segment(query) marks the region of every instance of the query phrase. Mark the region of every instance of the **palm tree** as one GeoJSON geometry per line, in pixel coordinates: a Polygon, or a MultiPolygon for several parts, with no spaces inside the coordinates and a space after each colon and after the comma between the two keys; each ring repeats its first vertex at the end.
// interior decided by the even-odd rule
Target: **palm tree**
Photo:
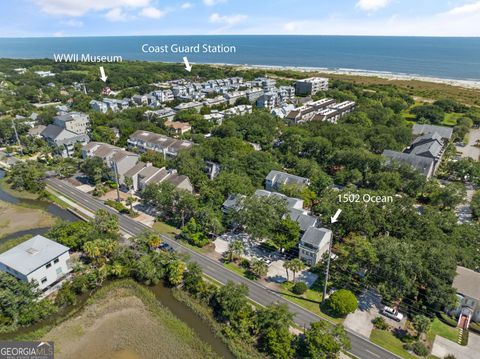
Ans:
{"type": "Polygon", "coordinates": [[[293,269],[292,268],[291,263],[291,261],[285,261],[283,264],[283,268],[286,270],[287,282],[289,281],[289,270],[293,269]]]}
{"type": "Polygon", "coordinates": [[[250,269],[251,271],[257,278],[266,276],[268,272],[268,264],[263,261],[258,259],[254,259],[250,265],[250,269]]]}
{"type": "Polygon", "coordinates": [[[133,203],[135,202],[135,198],[132,196],[128,196],[126,200],[126,204],[129,206],[131,211],[133,210],[133,203]]]}
{"type": "Polygon", "coordinates": [[[305,266],[304,262],[297,258],[294,259],[290,261],[291,269],[293,273],[293,280],[295,283],[295,279],[296,273],[304,269],[305,267],[305,266]]]}
{"type": "Polygon", "coordinates": [[[236,240],[229,243],[229,247],[227,251],[228,256],[229,258],[229,262],[231,262],[236,258],[240,256],[244,253],[244,245],[242,241],[236,240]]]}

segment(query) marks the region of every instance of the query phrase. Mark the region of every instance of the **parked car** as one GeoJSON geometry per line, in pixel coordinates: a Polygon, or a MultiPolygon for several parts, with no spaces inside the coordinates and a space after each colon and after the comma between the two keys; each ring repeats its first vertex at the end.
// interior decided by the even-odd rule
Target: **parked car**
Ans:
{"type": "Polygon", "coordinates": [[[399,312],[395,309],[387,306],[385,306],[381,311],[380,313],[387,317],[388,317],[397,321],[398,322],[400,322],[403,318],[403,314],[399,312]]]}
{"type": "Polygon", "coordinates": [[[173,249],[168,243],[164,242],[162,242],[159,246],[158,248],[161,250],[168,251],[170,252],[174,250],[173,249]]]}

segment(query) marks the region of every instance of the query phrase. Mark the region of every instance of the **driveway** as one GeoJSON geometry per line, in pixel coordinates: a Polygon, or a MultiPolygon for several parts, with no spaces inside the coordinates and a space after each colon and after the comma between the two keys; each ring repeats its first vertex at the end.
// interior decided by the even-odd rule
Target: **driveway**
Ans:
{"type": "Polygon", "coordinates": [[[457,151],[460,152],[462,157],[469,157],[475,160],[480,160],[480,149],[479,147],[475,147],[476,142],[480,140],[480,129],[473,129],[468,133],[469,139],[468,143],[465,147],[459,146],[456,147],[457,151]]]}
{"type": "MultiPolygon", "coordinates": [[[[381,301],[381,297],[378,293],[368,290],[358,297],[359,306],[357,310],[347,316],[343,324],[347,328],[357,333],[369,338],[373,327],[372,320],[379,316],[380,316],[379,311],[382,307],[381,301]]],[[[389,319],[384,317],[385,321],[389,319]]]]}
{"type": "Polygon", "coordinates": [[[432,354],[440,358],[444,358],[447,354],[453,354],[456,358],[461,359],[478,359],[480,351],[480,336],[470,332],[469,335],[468,346],[462,346],[445,338],[441,337],[437,335],[434,342],[432,350],[432,354]]]}
{"type": "MultiPolygon", "coordinates": [[[[278,261],[273,261],[269,267],[267,277],[268,281],[279,283],[283,283],[283,282],[287,281],[286,272],[285,268],[283,268],[284,260],[276,260],[278,261]]],[[[311,287],[318,277],[316,274],[312,273],[307,270],[302,271],[297,273],[295,278],[297,282],[302,281],[306,283],[308,287],[311,287]]],[[[289,270],[289,280],[293,281],[293,273],[289,270]]]]}

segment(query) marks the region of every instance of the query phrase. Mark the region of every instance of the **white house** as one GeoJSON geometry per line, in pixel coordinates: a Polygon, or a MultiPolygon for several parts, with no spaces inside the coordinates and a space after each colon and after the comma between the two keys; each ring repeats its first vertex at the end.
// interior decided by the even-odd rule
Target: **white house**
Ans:
{"type": "Polygon", "coordinates": [[[40,235],[36,235],[30,239],[14,247],[0,255],[0,270],[10,274],[23,281],[28,282],[37,282],[39,289],[44,290],[61,281],[72,269],[70,263],[69,248],[56,242],[46,238],[40,235]]]}

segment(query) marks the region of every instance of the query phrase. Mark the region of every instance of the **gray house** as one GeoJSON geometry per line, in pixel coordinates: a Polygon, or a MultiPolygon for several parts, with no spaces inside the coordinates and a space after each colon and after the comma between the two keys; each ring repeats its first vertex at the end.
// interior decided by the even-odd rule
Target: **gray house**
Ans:
{"type": "Polygon", "coordinates": [[[456,308],[449,310],[449,314],[458,317],[458,326],[463,329],[468,328],[471,321],[480,323],[480,273],[464,267],[458,266],[456,270],[456,274],[452,286],[457,290],[458,304],[456,308]]]}
{"type": "Polygon", "coordinates": [[[333,235],[331,230],[324,228],[309,227],[302,237],[299,243],[299,258],[303,261],[308,265],[313,266],[317,264],[321,259],[324,253],[328,251],[333,235]]]}
{"type": "Polygon", "coordinates": [[[107,166],[118,172],[119,180],[123,184],[125,173],[135,166],[138,161],[139,156],[136,154],[125,150],[116,146],[98,142],[91,142],[82,148],[82,156],[84,159],[88,157],[98,157],[102,159],[107,166]]]}
{"type": "Polygon", "coordinates": [[[41,132],[41,136],[50,144],[59,148],[61,152],[62,157],[69,157],[73,154],[74,150],[75,144],[79,143],[83,145],[87,144],[90,139],[88,135],[84,134],[77,134],[56,125],[50,124],[41,132]]]}
{"type": "Polygon", "coordinates": [[[384,150],[383,156],[396,161],[405,163],[411,166],[428,178],[432,177],[439,166],[441,162],[448,140],[444,138],[437,132],[423,134],[418,137],[402,152],[384,150]]]}
{"type": "Polygon", "coordinates": [[[282,185],[290,185],[309,186],[311,181],[307,178],[289,174],[281,171],[271,170],[265,180],[265,186],[266,190],[271,191],[280,190],[282,185]]]}

